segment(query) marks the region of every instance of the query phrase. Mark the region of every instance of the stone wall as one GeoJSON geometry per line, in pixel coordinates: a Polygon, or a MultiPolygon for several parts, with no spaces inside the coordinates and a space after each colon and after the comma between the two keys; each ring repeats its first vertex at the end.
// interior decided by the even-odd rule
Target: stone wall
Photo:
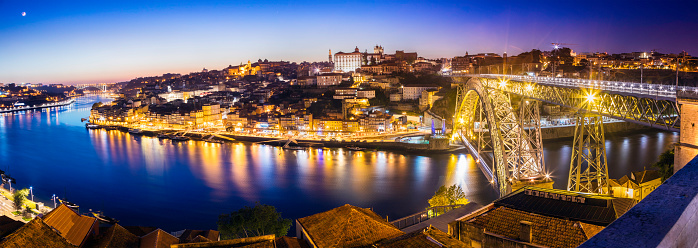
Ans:
{"type": "Polygon", "coordinates": [[[679,102],[681,104],[680,143],[675,148],[675,161],[674,172],[678,171],[694,157],[698,154],[698,100],[692,99],[680,99],[679,102]]]}

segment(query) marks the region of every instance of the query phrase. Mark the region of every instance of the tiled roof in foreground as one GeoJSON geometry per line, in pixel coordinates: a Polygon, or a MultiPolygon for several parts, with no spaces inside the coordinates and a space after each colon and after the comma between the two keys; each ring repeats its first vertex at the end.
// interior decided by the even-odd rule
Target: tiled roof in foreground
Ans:
{"type": "Polygon", "coordinates": [[[79,215],[71,209],[62,204],[43,217],[43,221],[49,226],[53,228],[62,236],[72,244],[78,246],[82,245],[91,231],[96,225],[97,220],[95,218],[86,216],[79,215]]]}
{"type": "Polygon", "coordinates": [[[380,241],[397,237],[404,233],[370,210],[346,204],[343,206],[321,213],[298,219],[298,222],[308,234],[317,247],[360,247],[369,246],[380,241]]]}
{"type": "Polygon", "coordinates": [[[84,247],[89,248],[125,248],[138,247],[140,239],[139,237],[131,233],[127,230],[118,224],[114,224],[114,225],[110,227],[102,232],[96,237],[89,239],[86,243],[84,247]]]}
{"type": "Polygon", "coordinates": [[[495,206],[502,206],[527,212],[556,217],[561,218],[566,218],[596,225],[606,226],[615,220],[633,206],[637,202],[633,199],[621,198],[572,192],[563,190],[549,189],[530,187],[525,187],[493,202],[495,206]]]}
{"type": "Polygon", "coordinates": [[[0,247],[7,248],[31,248],[35,247],[37,248],[42,247],[63,248],[71,248],[78,247],[71,244],[57,233],[49,226],[45,224],[41,218],[35,218],[35,219],[26,224],[5,238],[4,240],[0,241],[0,247]]]}
{"type": "Polygon", "coordinates": [[[604,227],[571,220],[546,216],[501,206],[496,206],[490,205],[490,210],[479,215],[473,216],[465,221],[478,227],[483,228],[485,232],[505,237],[511,239],[518,240],[520,236],[520,225],[521,221],[529,221],[532,225],[532,243],[550,247],[576,247],[603,229],[604,227]]]}
{"type": "Polygon", "coordinates": [[[460,241],[454,238],[434,227],[430,226],[424,230],[420,230],[413,232],[391,239],[383,241],[376,245],[376,247],[383,248],[427,248],[431,247],[436,248],[444,247],[455,248],[467,248],[471,247],[460,241]]]}

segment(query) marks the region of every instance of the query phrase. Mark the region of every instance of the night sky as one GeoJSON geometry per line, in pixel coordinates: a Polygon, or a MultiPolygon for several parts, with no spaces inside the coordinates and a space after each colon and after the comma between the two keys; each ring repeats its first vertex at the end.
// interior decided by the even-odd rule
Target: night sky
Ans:
{"type": "Polygon", "coordinates": [[[490,52],[516,54],[536,48],[544,50],[552,50],[552,42],[577,44],[570,47],[577,52],[605,52],[614,53],[656,50],[663,53],[677,53],[683,50],[698,56],[698,1],[511,1],[400,2],[384,1],[359,1],[338,3],[291,1],[146,1],[62,1],[0,0],[0,83],[63,83],[118,82],[141,76],[152,76],[170,72],[185,73],[207,69],[220,69],[229,65],[259,59],[301,61],[327,61],[328,51],[351,51],[356,45],[363,51],[379,43],[389,53],[399,50],[414,51],[427,58],[450,57],[471,53],[490,52]]]}

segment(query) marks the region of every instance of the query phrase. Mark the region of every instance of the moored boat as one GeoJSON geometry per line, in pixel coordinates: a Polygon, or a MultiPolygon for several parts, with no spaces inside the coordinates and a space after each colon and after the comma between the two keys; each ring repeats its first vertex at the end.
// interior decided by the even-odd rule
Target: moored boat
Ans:
{"type": "Polygon", "coordinates": [[[72,209],[76,209],[79,208],[79,205],[69,202],[66,200],[62,199],[58,199],[61,204],[66,206],[72,209]]]}
{"type": "Polygon", "coordinates": [[[91,129],[99,129],[100,127],[100,126],[95,124],[87,123],[86,126],[86,128],[91,129]]]}
{"type": "Polygon", "coordinates": [[[106,223],[111,224],[115,224],[119,221],[115,219],[104,215],[101,211],[96,211],[98,212],[93,212],[90,214],[100,221],[106,223]]]}
{"type": "Polygon", "coordinates": [[[347,146],[346,148],[353,151],[362,151],[366,149],[366,148],[359,147],[355,146],[347,146]]]}
{"type": "Polygon", "coordinates": [[[186,141],[190,140],[190,138],[185,136],[179,135],[176,135],[171,137],[171,139],[174,141],[186,141]]]}
{"type": "Polygon", "coordinates": [[[143,131],[140,129],[130,129],[128,132],[132,134],[143,134],[143,131]]]}

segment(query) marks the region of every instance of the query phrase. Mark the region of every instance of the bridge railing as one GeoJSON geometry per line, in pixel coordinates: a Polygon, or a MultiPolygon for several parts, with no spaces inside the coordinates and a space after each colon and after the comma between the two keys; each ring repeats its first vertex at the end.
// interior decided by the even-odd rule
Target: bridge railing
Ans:
{"type": "Polygon", "coordinates": [[[491,74],[463,74],[462,76],[467,76],[493,78],[506,78],[517,81],[534,82],[540,84],[557,86],[581,88],[589,88],[598,90],[618,92],[650,96],[654,96],[672,98],[676,98],[677,94],[681,97],[687,97],[694,98],[698,97],[698,87],[665,85],[659,84],[637,83],[613,81],[595,80],[564,78],[544,77],[517,75],[491,74]]]}

